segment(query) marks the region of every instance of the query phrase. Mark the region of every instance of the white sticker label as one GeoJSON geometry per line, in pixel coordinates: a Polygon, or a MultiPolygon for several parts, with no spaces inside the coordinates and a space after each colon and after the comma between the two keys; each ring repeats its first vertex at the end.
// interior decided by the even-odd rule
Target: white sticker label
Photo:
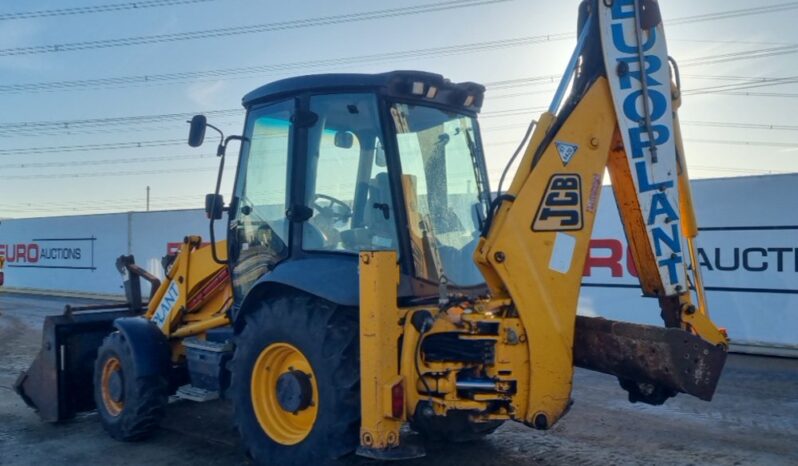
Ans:
{"type": "Polygon", "coordinates": [[[568,273],[570,269],[576,244],[576,238],[568,234],[558,232],[556,235],[549,264],[549,268],[554,271],[564,274],[568,273]]]}

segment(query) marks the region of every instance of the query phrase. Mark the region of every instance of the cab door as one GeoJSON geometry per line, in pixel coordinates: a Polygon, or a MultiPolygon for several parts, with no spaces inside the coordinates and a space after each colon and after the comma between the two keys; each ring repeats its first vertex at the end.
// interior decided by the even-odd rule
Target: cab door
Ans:
{"type": "Polygon", "coordinates": [[[291,186],[291,156],[293,132],[292,117],[295,106],[293,99],[254,108],[249,112],[245,129],[245,142],[242,147],[233,200],[228,234],[235,302],[241,302],[256,280],[289,255],[289,223],[285,217],[289,202],[291,186]]]}

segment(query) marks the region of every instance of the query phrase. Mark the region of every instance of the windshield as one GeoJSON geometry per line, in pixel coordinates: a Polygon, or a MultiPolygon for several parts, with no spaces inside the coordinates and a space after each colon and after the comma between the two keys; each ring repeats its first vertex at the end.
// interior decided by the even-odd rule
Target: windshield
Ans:
{"type": "Polygon", "coordinates": [[[476,135],[474,118],[429,107],[397,103],[392,106],[391,112],[396,132],[402,170],[402,181],[416,275],[431,281],[439,281],[444,275],[450,284],[462,286],[478,285],[484,281],[472,258],[489,200],[485,173],[476,135]]]}

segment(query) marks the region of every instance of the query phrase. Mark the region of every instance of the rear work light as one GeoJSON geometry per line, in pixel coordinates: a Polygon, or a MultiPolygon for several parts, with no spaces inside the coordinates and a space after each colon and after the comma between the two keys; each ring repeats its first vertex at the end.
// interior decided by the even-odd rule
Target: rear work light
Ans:
{"type": "Polygon", "coordinates": [[[403,418],[404,410],[404,390],[403,383],[401,380],[397,383],[391,387],[391,400],[392,414],[393,418],[399,419],[403,418]]]}

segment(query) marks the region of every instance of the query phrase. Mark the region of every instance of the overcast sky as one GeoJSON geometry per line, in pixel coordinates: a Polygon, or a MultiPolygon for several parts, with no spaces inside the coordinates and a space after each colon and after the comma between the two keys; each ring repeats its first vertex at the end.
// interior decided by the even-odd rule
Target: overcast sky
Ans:
{"type": "MultiPolygon", "coordinates": [[[[0,1],[0,218],[137,210],[143,210],[147,185],[151,187],[151,209],[200,207],[205,193],[213,190],[216,167],[212,143],[197,150],[184,145],[187,129],[184,113],[209,112],[209,120],[230,134],[240,132],[244,121],[239,99],[247,92],[270,81],[299,74],[326,72],[378,72],[396,69],[417,69],[436,72],[456,81],[475,81],[489,85],[481,122],[493,187],[528,123],[549,101],[559,77],[574,45],[578,1],[496,0],[299,1],[227,0],[140,0],[138,9],[120,9],[126,0],[0,1]],[[365,20],[321,24],[315,19],[378,11],[365,20]],[[310,19],[302,28],[274,28],[273,23],[310,19]],[[189,40],[183,34],[221,29],[227,31],[189,40]],[[418,12],[421,5],[442,4],[440,11],[418,12]]],[[[737,176],[798,171],[798,119],[794,111],[798,89],[798,2],[718,0],[668,0],[661,3],[671,55],[680,62],[685,97],[681,113],[688,163],[692,178],[737,176]],[[716,14],[745,9],[756,10],[719,19],[716,14]],[[787,83],[766,82],[783,77],[787,83]],[[768,13],[771,5],[785,5],[768,13]]],[[[238,146],[233,147],[230,163],[235,164],[238,146]]]]}

